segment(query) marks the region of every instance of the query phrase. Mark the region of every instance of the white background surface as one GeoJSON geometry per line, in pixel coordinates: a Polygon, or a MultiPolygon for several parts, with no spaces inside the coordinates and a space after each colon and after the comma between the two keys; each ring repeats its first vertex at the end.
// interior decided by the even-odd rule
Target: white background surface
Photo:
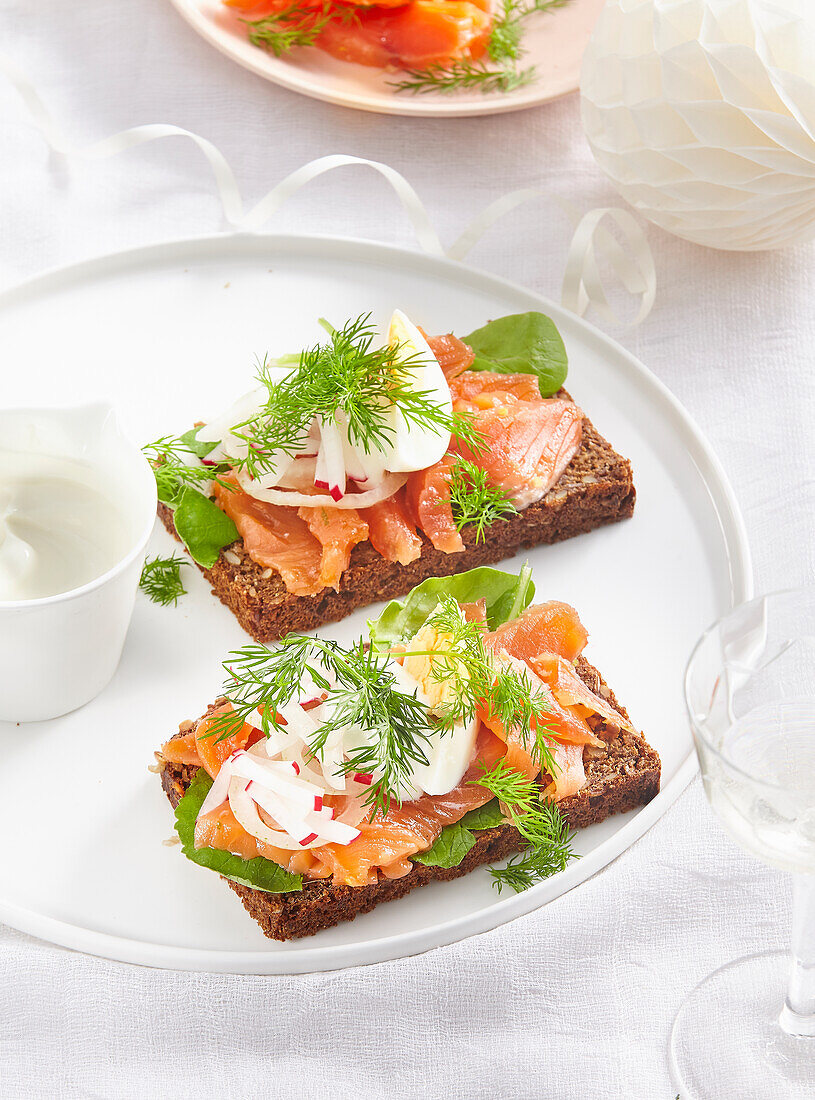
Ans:
{"type": "MultiPolygon", "coordinates": [[[[786,881],[738,852],[713,823],[697,783],[645,838],[598,877],[540,912],[477,939],[410,960],[320,977],[216,978],[144,970],[83,958],[0,930],[0,1096],[171,1097],[383,1096],[672,1098],[664,1053],[671,1019],[681,999],[705,973],[738,954],[784,944],[790,903],[786,881]]],[[[585,209],[615,201],[582,141],[576,97],[529,112],[483,119],[424,122],[359,114],[296,97],[236,68],[193,35],[164,0],[143,0],[137,5],[0,0],[0,41],[34,80],[70,136],[89,141],[136,123],[164,121],[186,126],[213,140],[230,157],[250,202],[289,171],[318,154],[346,152],[388,161],[417,186],[446,242],[487,202],[512,188],[536,185],[585,209]]],[[[811,580],[815,395],[811,363],[815,334],[812,245],[774,255],[719,255],[650,230],[660,286],[655,310],[638,330],[615,335],[659,375],[686,405],[715,445],[740,498],[752,543],[758,591],[811,580]]],[[[28,124],[19,99],[0,78],[0,278],[5,286],[49,266],[106,251],[220,228],[219,206],[199,154],[175,138],[94,166],[52,157],[28,124]]],[[[279,229],[357,234],[407,245],[411,235],[384,183],[361,169],[347,169],[317,182],[278,216],[279,229]]],[[[471,262],[556,297],[570,229],[554,204],[544,202],[510,214],[474,251],[471,262]]],[[[0,376],[16,366],[3,359],[0,376]]]]}

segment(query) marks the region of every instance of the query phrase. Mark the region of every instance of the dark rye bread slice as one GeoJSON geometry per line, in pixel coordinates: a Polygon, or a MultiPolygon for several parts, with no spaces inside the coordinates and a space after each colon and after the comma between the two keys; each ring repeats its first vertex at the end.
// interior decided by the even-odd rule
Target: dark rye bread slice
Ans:
{"type": "MultiPolygon", "coordinates": [[[[224,551],[211,569],[201,569],[212,586],[213,593],[231,609],[244,629],[258,641],[269,642],[291,631],[302,632],[345,617],[357,608],[405,594],[425,579],[458,573],[514,556],[520,549],[560,541],[632,516],[636,495],[629,461],[619,456],[586,418],[581,447],[557,483],[541,501],[491,527],[484,542],[477,546],[472,528],[461,532],[466,551],[452,555],[436,550],[423,535],[421,557],[406,566],[384,560],[368,541],[356,545],[337,591],[329,588],[313,596],[295,596],[288,592],[279,574],[256,564],[247,554],[240,539],[224,551]]],[[[157,513],[168,531],[177,538],[171,510],[161,503],[157,513]]],[[[569,397],[563,390],[558,396],[569,397]]]]}
{"type": "MultiPolygon", "coordinates": [[[[475,845],[457,867],[446,869],[415,864],[413,870],[402,878],[382,881],[367,887],[333,886],[321,881],[306,882],[302,891],[288,894],[270,894],[224,879],[268,937],[282,941],[311,935],[369,911],[384,902],[398,899],[429,882],[456,879],[481,865],[496,862],[524,848],[524,842],[515,827],[506,825],[478,832],[475,845]]],[[[560,802],[558,806],[572,828],[583,828],[601,821],[612,814],[626,812],[651,801],[660,789],[661,759],[642,737],[622,730],[599,718],[594,725],[595,734],[605,741],[605,749],[586,748],[584,758],[587,784],[578,794],[560,802]]],[[[175,808],[198,768],[193,766],[162,763],[161,782],[171,804],[175,808]]],[[[627,720],[628,716],[596,669],[581,657],[576,668],[586,684],[609,702],[627,720]]]]}

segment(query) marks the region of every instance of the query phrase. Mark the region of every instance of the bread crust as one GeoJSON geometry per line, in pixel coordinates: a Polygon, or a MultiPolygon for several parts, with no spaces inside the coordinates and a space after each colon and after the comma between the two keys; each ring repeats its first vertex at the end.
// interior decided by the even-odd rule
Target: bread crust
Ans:
{"type": "MultiPolygon", "coordinates": [[[[475,844],[459,865],[448,869],[417,864],[406,876],[363,887],[332,885],[320,880],[304,884],[303,891],[286,894],[269,894],[225,879],[267,937],[281,941],[308,936],[372,910],[379,904],[401,898],[414,889],[430,883],[455,879],[486,863],[494,863],[526,847],[522,837],[512,825],[505,825],[477,832],[475,844]]],[[[605,741],[606,750],[587,750],[585,761],[587,784],[578,794],[560,802],[558,807],[572,828],[584,828],[613,814],[627,812],[652,800],[659,791],[661,768],[659,754],[640,736],[620,729],[600,718],[593,723],[596,735],[605,741]]],[[[171,804],[176,807],[198,767],[163,762],[160,781],[171,804]]],[[[596,669],[581,656],[576,668],[585,683],[609,702],[627,722],[628,716],[596,669]]]]}
{"type": "MultiPolygon", "coordinates": [[[[630,463],[615,452],[588,420],[584,418],[582,446],[557,483],[541,501],[491,527],[484,542],[477,544],[473,528],[461,531],[466,550],[452,555],[435,549],[421,531],[422,547],[420,558],[406,566],[385,560],[367,540],[355,546],[337,591],[329,587],[310,597],[291,594],[278,574],[253,562],[240,539],[224,550],[211,569],[200,568],[219,600],[231,609],[242,626],[256,641],[269,642],[293,631],[303,632],[344,618],[359,607],[404,595],[425,579],[454,574],[512,557],[522,549],[561,541],[632,516],[636,497],[630,463]]],[[[177,539],[171,508],[159,503],[157,514],[168,531],[177,539]]],[[[557,395],[568,398],[566,390],[557,395]]]]}

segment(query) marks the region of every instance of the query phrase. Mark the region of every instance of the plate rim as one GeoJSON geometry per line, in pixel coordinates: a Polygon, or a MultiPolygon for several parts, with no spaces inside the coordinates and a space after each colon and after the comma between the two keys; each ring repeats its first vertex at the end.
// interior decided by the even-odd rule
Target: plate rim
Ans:
{"type": "MultiPolygon", "coordinates": [[[[316,973],[395,960],[442,947],[484,933],[530,913],[574,889],[628,850],[674,803],[699,768],[692,746],[673,776],[652,801],[635,812],[621,828],[557,876],[483,909],[425,928],[361,942],[286,950],[228,951],[188,948],[111,935],[54,918],[0,898],[0,922],[59,946],[115,961],[183,971],[260,975],[316,973]]],[[[112,251],[46,269],[0,291],[0,312],[41,287],[44,293],[58,289],[59,280],[86,277],[108,265],[122,268],[169,260],[175,251],[232,246],[238,250],[270,246],[287,253],[308,255],[308,249],[333,249],[339,258],[348,249],[440,272],[486,291],[496,288],[531,296],[556,317],[566,318],[615,355],[629,371],[649,385],[671,412],[716,513],[730,571],[730,607],[753,597],[753,575],[750,548],[744,521],[734,490],[715,452],[689,413],[663,382],[631,352],[588,321],[536,291],[515,282],[449,258],[381,242],[346,236],[319,234],[236,233],[224,232],[180,238],[112,251]]]]}
{"type": "Polygon", "coordinates": [[[579,91],[579,77],[560,90],[519,101],[501,100],[484,95],[485,102],[456,103],[454,98],[419,95],[405,98],[378,96],[373,100],[363,95],[317,88],[295,70],[289,75],[285,67],[279,72],[270,70],[259,58],[255,63],[250,56],[239,56],[226,39],[213,28],[197,7],[194,0],[169,0],[173,7],[182,19],[205,41],[234,63],[269,82],[301,95],[337,106],[379,114],[406,117],[450,118],[459,117],[482,117],[487,115],[507,113],[542,106],[579,91]]]}

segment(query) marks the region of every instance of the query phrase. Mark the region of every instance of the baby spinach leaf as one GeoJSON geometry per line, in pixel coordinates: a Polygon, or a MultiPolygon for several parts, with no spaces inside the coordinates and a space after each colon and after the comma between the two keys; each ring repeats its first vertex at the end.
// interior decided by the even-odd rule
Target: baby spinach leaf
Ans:
{"type": "Polygon", "coordinates": [[[194,845],[194,832],[195,822],[212,781],[204,768],[200,768],[176,808],[175,815],[177,833],[182,842],[182,853],[193,862],[214,871],[238,883],[269,893],[282,893],[302,890],[302,877],[290,873],[272,861],[262,857],[245,860],[226,851],[210,848],[196,849],[194,845]]]}
{"type": "Polygon", "coordinates": [[[506,822],[497,799],[493,799],[485,805],[469,812],[458,822],[443,828],[438,838],[428,850],[412,857],[413,861],[428,866],[435,866],[447,869],[458,866],[477,841],[474,832],[502,825],[506,822]]]}
{"type": "Polygon", "coordinates": [[[518,575],[505,572],[484,566],[449,577],[430,578],[417,586],[404,598],[390,601],[377,619],[367,621],[372,644],[378,649],[385,649],[393,643],[413,636],[444,597],[450,596],[460,603],[474,602],[482,598],[486,601],[487,626],[492,629],[519,615],[531,603],[535,590],[529,565],[524,565],[518,575]]]}
{"type": "Polygon", "coordinates": [[[498,798],[493,798],[483,806],[470,811],[461,819],[461,824],[471,830],[483,830],[500,826],[506,823],[506,818],[501,810],[498,798]]]}
{"type": "Polygon", "coordinates": [[[565,381],[568,365],[567,353],[557,328],[550,318],[538,311],[505,316],[489,322],[463,339],[477,355],[470,370],[503,373],[531,373],[537,376],[541,395],[546,398],[557,392],[565,381]]]}
{"type": "Polygon", "coordinates": [[[199,458],[204,458],[218,445],[216,441],[198,441],[197,434],[201,427],[200,425],[191,429],[179,437],[180,441],[187,447],[190,452],[194,454],[199,458]]]}
{"type": "Polygon", "coordinates": [[[177,532],[195,561],[206,568],[211,568],[217,560],[222,549],[228,546],[239,537],[238,531],[231,519],[210,499],[188,485],[182,491],[174,510],[174,523],[177,532]]]}
{"type": "Polygon", "coordinates": [[[459,822],[443,828],[441,833],[430,849],[412,857],[413,861],[428,866],[436,866],[448,869],[459,865],[475,843],[475,835],[459,822]]]}

